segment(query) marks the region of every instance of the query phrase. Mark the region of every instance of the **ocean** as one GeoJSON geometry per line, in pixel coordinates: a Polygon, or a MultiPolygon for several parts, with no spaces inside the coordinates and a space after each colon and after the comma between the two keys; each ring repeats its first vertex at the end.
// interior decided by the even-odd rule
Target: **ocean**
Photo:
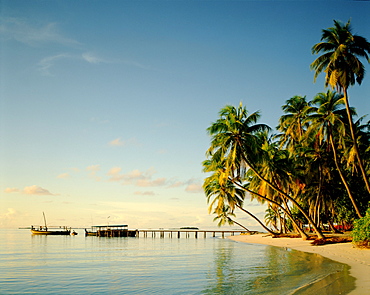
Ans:
{"type": "Polygon", "coordinates": [[[283,295],[288,294],[345,294],[354,289],[354,279],[349,274],[349,266],[325,258],[321,256],[288,249],[269,246],[236,242],[218,237],[192,237],[172,238],[166,237],[113,238],[85,237],[82,230],[77,236],[42,236],[32,235],[29,230],[0,230],[0,294],[251,294],[283,295]]]}

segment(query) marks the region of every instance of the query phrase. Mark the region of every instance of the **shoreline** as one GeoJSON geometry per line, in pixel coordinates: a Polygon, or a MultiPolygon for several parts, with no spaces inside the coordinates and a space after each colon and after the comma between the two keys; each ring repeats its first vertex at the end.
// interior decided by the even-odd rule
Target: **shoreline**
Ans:
{"type": "Polygon", "coordinates": [[[262,244],[279,247],[285,247],[304,252],[314,253],[330,259],[350,266],[350,275],[356,279],[355,284],[355,289],[347,294],[352,295],[363,295],[368,294],[370,287],[370,249],[360,249],[353,246],[352,243],[343,243],[329,244],[318,246],[311,245],[312,240],[307,240],[305,241],[300,238],[273,238],[267,234],[256,234],[254,235],[249,235],[229,236],[228,238],[234,241],[248,243],[262,244]]]}

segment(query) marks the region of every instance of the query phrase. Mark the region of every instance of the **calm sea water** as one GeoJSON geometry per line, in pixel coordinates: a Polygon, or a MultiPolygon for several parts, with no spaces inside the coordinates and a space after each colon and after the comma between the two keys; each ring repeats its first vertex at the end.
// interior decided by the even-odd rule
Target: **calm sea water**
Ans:
{"type": "Polygon", "coordinates": [[[354,279],[348,275],[348,266],[324,258],[320,256],[287,249],[261,245],[238,243],[228,239],[216,238],[163,238],[142,237],[138,238],[109,238],[85,237],[82,232],[77,236],[34,236],[27,230],[0,230],[0,294],[186,294],[344,294],[353,289],[354,279]]]}

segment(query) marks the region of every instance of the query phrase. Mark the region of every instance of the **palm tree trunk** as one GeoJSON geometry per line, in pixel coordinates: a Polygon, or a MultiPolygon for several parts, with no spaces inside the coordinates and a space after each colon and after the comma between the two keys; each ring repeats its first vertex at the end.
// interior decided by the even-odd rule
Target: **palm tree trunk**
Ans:
{"type": "Polygon", "coordinates": [[[251,231],[247,228],[241,224],[234,220],[230,218],[231,221],[244,229],[249,233],[251,233],[251,231]]]}
{"type": "Polygon", "coordinates": [[[288,203],[287,205],[287,201],[284,197],[283,200],[283,201],[285,204],[287,212],[286,213],[288,216],[292,221],[295,228],[300,234],[304,240],[307,240],[309,237],[304,231],[301,227],[301,226],[300,222],[296,222],[293,217],[289,208],[288,203]]]}
{"type": "Polygon", "coordinates": [[[350,199],[359,218],[361,218],[362,217],[358,207],[356,201],[353,196],[350,189],[348,184],[342,172],[338,162],[338,159],[336,151],[331,130],[329,132],[329,138],[331,146],[333,151],[334,159],[335,164],[338,171],[341,179],[345,187],[347,192],[350,199]]]}
{"type": "Polygon", "coordinates": [[[276,236],[276,233],[275,233],[264,225],[258,218],[251,213],[245,209],[241,207],[238,205],[235,206],[249,215],[257,221],[266,231],[275,236],[276,236]]]}
{"type": "Polygon", "coordinates": [[[322,232],[316,225],[313,221],[312,219],[303,209],[298,203],[295,199],[291,198],[288,194],[285,193],[261,175],[260,174],[246,158],[243,153],[243,156],[242,154],[243,159],[246,163],[256,175],[259,179],[265,182],[273,189],[277,192],[282,195],[293,203],[304,216],[307,220],[310,224],[311,223],[315,231],[320,239],[325,239],[325,237],[322,232]]]}
{"type": "MultiPolygon", "coordinates": [[[[283,211],[288,217],[292,222],[296,228],[298,228],[299,233],[300,233],[303,240],[306,240],[310,237],[302,230],[301,230],[299,226],[296,222],[292,216],[289,211],[280,204],[268,198],[250,190],[246,188],[245,188],[239,184],[234,182],[237,185],[248,192],[258,196],[263,199],[276,205],[282,209],[283,211]]],[[[259,222],[267,231],[271,233],[271,231],[266,228],[257,218],[252,216],[251,213],[248,212],[244,209],[236,205],[239,208],[249,214],[259,222]]],[[[323,238],[322,236],[323,240],[325,238],[322,234],[323,238]]]]}
{"type": "Polygon", "coordinates": [[[359,152],[358,146],[353,124],[352,117],[350,110],[349,102],[347,92],[347,88],[345,87],[343,88],[345,104],[349,123],[351,135],[353,142],[355,153],[358,160],[358,164],[360,168],[366,187],[370,195],[370,186],[368,177],[364,168],[363,162],[359,152]]]}

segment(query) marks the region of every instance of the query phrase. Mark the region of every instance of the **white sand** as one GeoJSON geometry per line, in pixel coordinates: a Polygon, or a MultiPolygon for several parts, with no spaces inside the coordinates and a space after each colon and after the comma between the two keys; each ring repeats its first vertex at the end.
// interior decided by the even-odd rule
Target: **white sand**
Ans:
{"type": "Polygon", "coordinates": [[[250,243],[262,244],[280,247],[287,247],[292,249],[321,255],[325,257],[348,265],[351,267],[350,272],[351,275],[356,278],[355,284],[357,288],[348,294],[353,295],[366,295],[370,294],[370,249],[360,249],[353,246],[352,243],[345,243],[329,244],[321,246],[315,246],[311,245],[312,240],[305,241],[299,238],[273,238],[265,234],[256,234],[254,235],[250,235],[230,236],[229,238],[235,241],[250,243]]]}

